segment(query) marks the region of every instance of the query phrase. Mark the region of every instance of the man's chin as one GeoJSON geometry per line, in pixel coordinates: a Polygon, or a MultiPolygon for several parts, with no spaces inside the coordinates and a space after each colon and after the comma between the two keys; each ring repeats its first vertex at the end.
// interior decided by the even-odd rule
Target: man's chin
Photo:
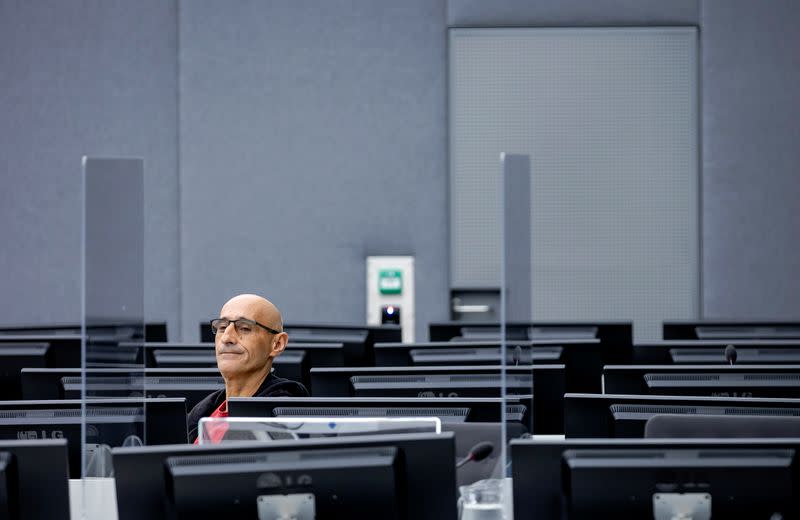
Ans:
{"type": "Polygon", "coordinates": [[[221,373],[225,376],[228,374],[235,374],[244,371],[244,367],[243,360],[241,355],[222,355],[217,358],[217,366],[221,373]]]}

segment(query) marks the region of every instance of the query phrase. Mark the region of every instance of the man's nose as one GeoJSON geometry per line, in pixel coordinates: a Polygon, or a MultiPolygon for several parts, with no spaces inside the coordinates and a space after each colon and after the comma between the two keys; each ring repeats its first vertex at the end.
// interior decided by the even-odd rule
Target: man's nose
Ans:
{"type": "Polygon", "coordinates": [[[235,341],[233,339],[236,333],[235,325],[232,321],[224,330],[221,339],[222,343],[231,343],[235,341]]]}

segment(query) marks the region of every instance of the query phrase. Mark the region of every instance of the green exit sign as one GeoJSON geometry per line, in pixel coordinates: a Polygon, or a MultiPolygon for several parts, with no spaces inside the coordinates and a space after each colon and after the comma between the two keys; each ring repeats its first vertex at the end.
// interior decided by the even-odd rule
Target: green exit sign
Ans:
{"type": "Polygon", "coordinates": [[[380,294],[402,294],[402,273],[400,270],[390,269],[385,270],[379,270],[378,287],[380,294]]]}

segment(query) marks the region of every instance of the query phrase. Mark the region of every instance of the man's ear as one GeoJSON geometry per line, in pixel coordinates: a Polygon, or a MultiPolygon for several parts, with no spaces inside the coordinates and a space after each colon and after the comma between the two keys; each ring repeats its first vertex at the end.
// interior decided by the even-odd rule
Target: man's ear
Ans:
{"type": "Polygon", "coordinates": [[[275,336],[270,354],[269,353],[270,357],[276,357],[282,353],[285,349],[288,342],[288,335],[285,331],[275,336]]]}

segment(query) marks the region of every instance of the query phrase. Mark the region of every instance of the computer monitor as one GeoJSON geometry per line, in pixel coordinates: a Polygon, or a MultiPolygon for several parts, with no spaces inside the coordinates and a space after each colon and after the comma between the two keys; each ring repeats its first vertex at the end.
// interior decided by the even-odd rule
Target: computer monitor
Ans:
{"type": "MultiPolygon", "coordinates": [[[[501,368],[496,366],[454,366],[444,367],[427,367],[320,368],[311,370],[311,392],[314,397],[481,397],[502,397],[501,386],[501,368]]],[[[564,365],[526,365],[506,368],[506,395],[533,395],[532,420],[538,432],[561,433],[563,426],[563,397],[565,390],[564,365]]]]}
{"type": "Polygon", "coordinates": [[[17,491],[18,484],[16,480],[17,476],[17,470],[14,457],[10,452],[0,451],[0,518],[17,518],[17,505],[16,500],[18,492],[17,491]]]}
{"type": "Polygon", "coordinates": [[[647,419],[644,429],[644,438],[800,438],[800,409],[761,409],[754,408],[733,411],[729,409],[720,412],[712,411],[699,413],[659,413],[647,419]]]}
{"type": "MultiPolygon", "coordinates": [[[[445,432],[441,434],[405,434],[304,440],[300,441],[275,441],[268,443],[239,443],[197,446],[165,446],[112,449],[119,516],[119,520],[131,520],[143,518],[164,518],[167,513],[168,498],[167,483],[170,479],[165,463],[172,457],[199,456],[224,461],[243,455],[259,456],[264,453],[275,454],[286,453],[288,458],[299,450],[323,453],[330,450],[365,449],[395,447],[402,462],[398,478],[400,488],[405,490],[403,503],[399,510],[407,512],[406,518],[438,518],[449,520],[457,519],[454,434],[445,432]]],[[[296,488],[285,488],[286,479],[282,479],[282,492],[307,492],[312,489],[297,477],[296,488]]],[[[277,478],[268,478],[262,474],[263,494],[269,494],[268,489],[278,489],[277,478]]],[[[258,479],[239,491],[249,490],[256,487],[258,479]]],[[[219,479],[213,487],[224,485],[227,479],[219,479]]],[[[341,458],[331,459],[331,465],[335,467],[341,458]]],[[[255,517],[257,508],[253,505],[250,515],[255,517]]],[[[340,518],[335,513],[332,518],[340,518]]]]}
{"type": "Polygon", "coordinates": [[[709,397],[681,396],[654,396],[599,394],[565,394],[564,426],[566,438],[643,438],[646,421],[654,415],[666,413],[681,414],[745,415],[756,414],[778,416],[793,416],[800,413],[800,399],[709,397]]]}
{"type": "Polygon", "coordinates": [[[26,367],[45,367],[47,353],[50,347],[48,343],[10,343],[8,344],[0,344],[0,398],[7,400],[21,399],[22,395],[20,376],[20,371],[26,367]]]}
{"type": "MultiPolygon", "coordinates": [[[[768,364],[800,364],[800,347],[796,348],[741,348],[737,350],[738,362],[745,365],[768,364]]],[[[715,348],[708,349],[698,348],[678,349],[670,349],[670,358],[673,364],[727,364],[725,357],[725,349],[715,348]]]]}
{"type": "Polygon", "coordinates": [[[760,321],[726,321],[703,320],[699,321],[668,321],[663,323],[662,332],[663,339],[667,340],[688,339],[706,339],[710,340],[727,339],[800,339],[800,322],[760,321]]]}
{"type": "MultiPolygon", "coordinates": [[[[400,326],[364,326],[308,324],[284,324],[283,330],[289,334],[289,341],[293,343],[342,343],[344,347],[344,362],[339,365],[318,365],[312,361],[312,366],[372,366],[374,362],[373,346],[376,341],[400,341],[400,326]]],[[[210,327],[210,321],[200,322],[201,342],[214,342],[214,336],[210,327]]]]}
{"type": "Polygon", "coordinates": [[[624,366],[610,365],[603,368],[604,391],[608,393],[621,394],[676,395],[714,396],[719,397],[775,397],[800,398],[800,365],[737,365],[732,366],[718,365],[634,365],[624,366]]]}
{"type": "Polygon", "coordinates": [[[632,363],[645,365],[668,364],[729,364],[725,353],[728,346],[733,346],[737,353],[737,362],[743,364],[755,364],[800,363],[800,340],[698,340],[667,340],[650,342],[634,345],[632,363]]]}
{"type": "Polygon", "coordinates": [[[44,518],[62,520],[70,520],[70,509],[68,483],[68,469],[67,444],[65,439],[49,439],[47,440],[0,440],[0,458],[4,463],[0,478],[0,517],[12,519],[44,518]]]}
{"type": "MultiPolygon", "coordinates": [[[[274,365],[280,376],[303,382],[308,378],[308,369],[314,366],[324,367],[333,366],[344,366],[344,345],[340,343],[302,343],[290,341],[282,355],[274,359],[274,365]]],[[[148,368],[215,367],[216,363],[213,343],[144,343],[145,359],[148,368]]],[[[141,364],[141,358],[137,362],[141,364]]]]}
{"type": "MultiPolygon", "coordinates": [[[[508,365],[566,364],[565,383],[567,392],[601,392],[601,374],[604,356],[598,339],[558,340],[515,340],[508,343],[506,349],[506,361],[508,365]]],[[[500,341],[473,341],[462,341],[415,343],[392,343],[375,345],[375,354],[376,366],[426,366],[449,365],[485,365],[500,364],[500,341]]]]}
{"type": "MultiPolygon", "coordinates": [[[[89,334],[97,334],[121,337],[132,337],[136,339],[145,339],[149,342],[164,342],[168,340],[166,322],[150,322],[145,324],[145,338],[141,338],[138,332],[142,327],[110,324],[106,325],[93,325],[88,328],[89,334]]],[[[0,327],[0,338],[4,335],[81,335],[81,324],[32,325],[24,325],[4,327],[0,327]]]]}
{"type": "Polygon", "coordinates": [[[515,519],[652,518],[797,518],[798,508],[796,497],[800,491],[797,480],[800,439],[714,440],[635,439],[615,440],[568,440],[515,440],[510,443],[515,519]]]}
{"type": "Polygon", "coordinates": [[[393,446],[343,448],[320,451],[297,446],[295,450],[276,452],[265,448],[260,452],[227,455],[224,460],[216,455],[197,454],[170,457],[166,460],[167,496],[170,510],[175,512],[177,518],[224,516],[262,518],[279,518],[284,515],[293,518],[408,518],[402,484],[405,479],[399,450],[393,446]]]}
{"type": "MultiPolygon", "coordinates": [[[[589,339],[598,338],[604,346],[610,346],[615,351],[620,348],[620,354],[625,354],[632,344],[633,330],[632,322],[510,322],[506,323],[507,340],[538,340],[589,339]]],[[[500,332],[500,322],[467,322],[452,321],[429,323],[429,341],[448,341],[454,338],[470,338],[482,340],[498,339],[500,332]]]]}
{"type": "MultiPolygon", "coordinates": [[[[92,369],[88,371],[87,391],[90,396],[112,398],[141,397],[144,392],[148,398],[171,397],[185,397],[187,410],[191,410],[193,406],[211,393],[224,387],[224,382],[217,368],[171,368],[169,369],[147,369],[143,372],[126,369],[92,369]]],[[[33,400],[50,399],[67,399],[80,398],[81,369],[30,369],[26,368],[21,371],[23,399],[33,400]]]]}
{"type": "MultiPolygon", "coordinates": [[[[400,325],[392,324],[371,325],[351,324],[330,324],[310,323],[290,322],[284,325],[284,329],[290,334],[290,340],[293,336],[298,337],[321,334],[324,335],[330,332],[336,333],[367,330],[367,342],[368,358],[371,353],[374,344],[380,342],[399,342],[402,338],[402,330],[400,325]]],[[[370,359],[366,359],[369,365],[373,365],[370,359]]]]}
{"type": "MultiPolygon", "coordinates": [[[[216,369],[217,365],[216,355],[213,349],[154,349],[153,354],[156,368],[195,368],[206,367],[216,369]]],[[[308,373],[310,368],[307,359],[306,351],[302,350],[286,349],[280,356],[273,358],[272,368],[278,376],[306,384],[310,383],[308,373]]]]}
{"type": "MultiPolygon", "coordinates": [[[[293,333],[298,333],[302,334],[306,331],[323,329],[337,331],[364,330],[368,331],[368,341],[372,344],[383,342],[396,342],[402,340],[402,330],[400,326],[392,324],[374,325],[344,324],[293,323],[284,324],[284,328],[290,335],[290,340],[293,333]]],[[[200,337],[202,342],[214,342],[214,334],[209,325],[210,319],[200,323],[200,337]]]]}
{"type": "MultiPolygon", "coordinates": [[[[91,447],[104,445],[120,446],[126,443],[146,442],[151,445],[187,442],[186,408],[184,399],[118,399],[94,400],[86,402],[86,443],[91,447]]],[[[83,443],[81,429],[82,413],[80,400],[42,401],[0,401],[0,439],[22,439],[63,438],[68,439],[70,478],[81,478],[81,447],[83,443]]]]}
{"type": "Polygon", "coordinates": [[[81,338],[80,334],[58,334],[26,335],[9,334],[5,335],[0,335],[0,350],[8,345],[19,345],[25,343],[36,344],[41,345],[47,343],[49,347],[46,357],[46,366],[51,367],[81,367],[81,338]]]}
{"type": "MultiPolygon", "coordinates": [[[[152,368],[217,368],[217,360],[214,345],[204,344],[166,344],[162,346],[146,345],[146,351],[147,367],[152,368]]],[[[273,359],[273,368],[278,376],[308,384],[308,371],[310,367],[306,351],[288,347],[281,355],[273,359]]]]}
{"type": "Polygon", "coordinates": [[[372,366],[374,362],[373,346],[368,343],[368,333],[366,330],[342,331],[336,331],[323,329],[317,330],[311,330],[303,331],[294,331],[290,332],[290,341],[306,344],[342,344],[343,361],[345,366],[372,366]]]}
{"type": "MultiPolygon", "coordinates": [[[[500,347],[461,347],[459,348],[442,348],[412,349],[409,354],[412,366],[431,366],[500,365],[503,358],[500,347]]],[[[506,352],[505,361],[507,366],[542,364],[564,364],[562,357],[564,350],[562,346],[547,346],[534,348],[517,346],[506,352]]],[[[381,366],[392,366],[390,365],[377,365],[381,366]]]]}
{"type": "MultiPolygon", "coordinates": [[[[88,375],[85,384],[87,395],[94,398],[138,398],[145,397],[154,398],[165,398],[170,397],[186,399],[186,407],[188,411],[210,394],[225,388],[225,381],[218,372],[216,374],[202,375],[155,375],[151,373],[124,376],[116,375],[88,375]]],[[[81,399],[83,381],[81,376],[63,377],[61,383],[63,389],[64,399],[81,399]]]]}
{"type": "MultiPolygon", "coordinates": [[[[374,344],[375,366],[415,366],[429,364],[442,364],[436,362],[436,357],[443,355],[450,355],[460,357],[473,362],[459,363],[464,365],[477,364],[499,364],[500,358],[499,350],[501,342],[488,340],[480,342],[457,342],[451,341],[404,343],[398,342],[374,344]],[[430,355],[429,360],[424,357],[430,355]]],[[[518,345],[523,351],[522,361],[529,361],[521,364],[532,364],[532,355],[530,349],[534,342],[527,340],[520,340],[507,343],[507,364],[514,364],[514,350],[518,345]]],[[[552,342],[543,342],[542,347],[558,346],[552,342]]],[[[452,365],[457,363],[443,363],[452,365]]],[[[537,347],[541,344],[536,342],[537,347]]]]}
{"type": "Polygon", "coordinates": [[[502,410],[501,406],[505,406],[507,422],[522,424],[528,432],[540,433],[541,427],[547,427],[547,423],[541,425],[534,423],[531,412],[533,405],[532,396],[509,396],[505,398],[463,398],[459,397],[447,398],[432,397],[428,398],[378,397],[311,397],[307,398],[287,397],[265,398],[232,398],[228,400],[228,409],[231,417],[299,417],[303,416],[320,417],[362,417],[366,416],[379,417],[413,417],[436,416],[444,422],[461,421],[466,408],[466,422],[501,422],[502,410]]]}

